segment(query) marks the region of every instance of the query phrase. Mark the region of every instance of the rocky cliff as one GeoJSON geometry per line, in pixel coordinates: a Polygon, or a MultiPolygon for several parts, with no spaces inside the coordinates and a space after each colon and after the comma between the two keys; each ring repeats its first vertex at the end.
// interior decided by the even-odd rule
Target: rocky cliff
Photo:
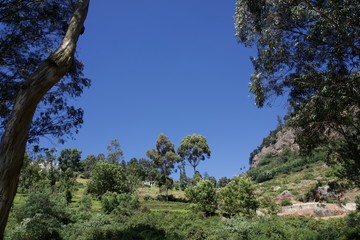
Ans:
{"type": "Polygon", "coordinates": [[[269,155],[273,156],[277,156],[286,149],[293,151],[299,151],[299,146],[295,142],[295,137],[294,130],[286,126],[282,126],[271,132],[270,132],[269,136],[264,139],[262,144],[251,154],[250,159],[250,167],[252,168],[257,166],[260,160],[269,155]]]}

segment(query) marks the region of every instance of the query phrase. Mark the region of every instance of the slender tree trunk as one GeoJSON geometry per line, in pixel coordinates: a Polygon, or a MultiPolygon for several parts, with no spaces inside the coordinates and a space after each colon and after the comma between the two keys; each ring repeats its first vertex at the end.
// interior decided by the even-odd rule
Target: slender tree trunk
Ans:
{"type": "Polygon", "coordinates": [[[23,85],[17,96],[13,109],[0,144],[0,240],[4,239],[4,232],[11,207],[16,193],[20,172],[23,162],[27,139],[27,137],[34,113],[38,104],[43,97],[49,90],[53,86],[68,72],[74,59],[74,55],[78,38],[82,31],[87,14],[89,4],[89,0],[78,0],[69,24],[66,34],[57,50],[41,63],[39,67],[23,85]]]}

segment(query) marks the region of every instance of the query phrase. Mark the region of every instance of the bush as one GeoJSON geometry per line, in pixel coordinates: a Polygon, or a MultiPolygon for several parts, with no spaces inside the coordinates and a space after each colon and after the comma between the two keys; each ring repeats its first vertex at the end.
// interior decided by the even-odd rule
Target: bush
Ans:
{"type": "Polygon", "coordinates": [[[210,181],[201,179],[197,184],[196,186],[192,186],[187,188],[185,191],[185,195],[188,199],[191,204],[191,207],[193,211],[197,212],[199,211],[205,213],[206,216],[214,215],[215,212],[217,208],[217,204],[216,191],[214,186],[210,181]]]}
{"type": "Polygon", "coordinates": [[[22,204],[14,210],[15,219],[20,222],[26,218],[33,218],[35,215],[40,214],[52,217],[58,221],[65,224],[69,223],[71,221],[69,211],[68,213],[67,205],[63,198],[58,197],[51,197],[49,193],[31,193],[28,197],[25,203],[22,204]]]}
{"type": "Polygon", "coordinates": [[[80,198],[79,207],[81,211],[86,211],[91,210],[92,204],[92,200],[90,196],[88,195],[83,195],[81,199],[80,198]]]}
{"type": "Polygon", "coordinates": [[[279,205],[275,202],[268,196],[264,196],[261,200],[260,203],[260,207],[267,211],[266,212],[266,213],[272,215],[276,215],[278,213],[279,209],[279,205]]]}
{"type": "Polygon", "coordinates": [[[17,240],[42,240],[55,239],[53,240],[61,239],[60,235],[61,223],[57,219],[50,215],[44,214],[35,214],[33,217],[24,219],[19,226],[18,226],[9,234],[10,239],[17,240]]]}
{"type": "MultiPolygon", "coordinates": [[[[317,239],[327,240],[344,239],[344,227],[342,219],[326,220],[316,220],[311,218],[299,217],[291,217],[283,218],[274,216],[270,217],[258,217],[251,219],[236,216],[236,217],[224,220],[224,228],[233,233],[233,239],[245,239],[258,240],[269,239],[286,240],[290,239],[297,240],[319,240],[317,239]]],[[[355,238],[347,238],[350,239],[357,239],[355,238]]]]}
{"type": "Polygon", "coordinates": [[[245,216],[254,216],[259,205],[255,195],[255,186],[248,178],[242,177],[236,177],[219,192],[219,208],[222,214],[226,216],[231,216],[239,214],[245,216]]]}
{"type": "Polygon", "coordinates": [[[289,199],[285,199],[281,201],[281,206],[291,206],[292,204],[291,200],[289,199]]]}
{"type": "Polygon", "coordinates": [[[92,174],[93,176],[92,180],[88,183],[88,192],[95,195],[99,197],[108,191],[108,192],[127,193],[133,192],[135,186],[134,186],[128,181],[125,169],[120,165],[116,165],[105,162],[98,162],[92,174]]]}
{"type": "Polygon", "coordinates": [[[66,202],[64,198],[58,196],[54,197],[47,193],[31,193],[23,204],[15,208],[13,212],[15,219],[19,224],[9,233],[10,239],[26,240],[39,239],[60,239],[60,234],[62,225],[69,224],[71,221],[70,215],[68,211],[66,202]]]}
{"type": "Polygon", "coordinates": [[[356,196],[355,202],[356,204],[356,210],[360,212],[360,196],[356,196]]]}
{"type": "Polygon", "coordinates": [[[300,156],[296,153],[289,150],[290,149],[285,149],[282,153],[277,156],[266,156],[260,160],[258,166],[250,169],[247,173],[254,181],[259,183],[270,180],[277,176],[281,174],[287,174],[297,172],[302,170],[306,168],[309,164],[320,160],[320,156],[324,154],[321,152],[316,152],[312,155],[308,156],[300,156]]]}
{"type": "Polygon", "coordinates": [[[145,195],[144,197],[144,201],[150,201],[155,199],[153,197],[149,195],[145,195]]]}
{"type": "Polygon", "coordinates": [[[102,196],[101,200],[103,211],[108,214],[110,213],[114,213],[115,215],[130,216],[136,211],[140,208],[140,204],[137,195],[125,193],[120,194],[115,192],[107,192],[102,196]]]}

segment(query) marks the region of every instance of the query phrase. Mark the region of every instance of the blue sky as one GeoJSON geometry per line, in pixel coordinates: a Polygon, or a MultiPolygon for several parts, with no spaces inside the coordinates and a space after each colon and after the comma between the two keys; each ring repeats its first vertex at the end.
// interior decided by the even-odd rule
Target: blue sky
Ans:
{"type": "MultiPolygon", "coordinates": [[[[88,154],[106,153],[106,147],[112,139],[119,139],[126,159],[145,157],[146,150],[153,148],[160,132],[166,134],[177,148],[186,135],[197,133],[206,137],[212,152],[211,158],[199,164],[199,170],[202,174],[206,171],[217,178],[224,176],[230,177],[239,174],[241,166],[248,168],[249,154],[277,124],[277,115],[284,115],[286,108],[286,99],[281,98],[275,101],[272,108],[266,107],[260,110],[255,106],[253,97],[249,97],[248,87],[249,77],[253,69],[249,58],[256,53],[254,49],[247,49],[236,42],[233,17],[236,1],[204,0],[191,1],[187,0],[137,0],[116,0],[100,1],[92,0],[88,16],[85,34],[81,37],[78,48],[78,56],[84,63],[86,76],[92,79],[92,86],[74,103],[85,110],[84,124],[76,138],[56,147],[60,150],[65,147],[76,148],[82,151],[84,159],[88,154]]],[[[192,176],[192,171],[188,168],[188,175],[192,176]]]]}

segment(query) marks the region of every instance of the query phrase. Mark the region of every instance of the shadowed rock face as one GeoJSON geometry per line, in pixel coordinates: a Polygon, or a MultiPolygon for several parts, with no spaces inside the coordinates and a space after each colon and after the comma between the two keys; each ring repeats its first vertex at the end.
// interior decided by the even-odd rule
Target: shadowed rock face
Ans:
{"type": "Polygon", "coordinates": [[[289,149],[292,151],[299,151],[299,146],[295,142],[295,132],[293,129],[284,127],[283,129],[276,133],[276,141],[275,143],[261,149],[259,153],[254,156],[251,163],[251,167],[256,167],[261,159],[270,154],[270,155],[275,156],[279,155],[284,149],[289,149]]]}

